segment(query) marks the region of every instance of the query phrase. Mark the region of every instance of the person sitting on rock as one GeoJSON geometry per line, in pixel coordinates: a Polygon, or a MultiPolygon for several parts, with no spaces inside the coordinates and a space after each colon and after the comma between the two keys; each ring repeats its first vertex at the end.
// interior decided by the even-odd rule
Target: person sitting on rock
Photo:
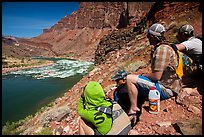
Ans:
{"type": "Polygon", "coordinates": [[[101,113],[95,108],[101,106],[108,107],[112,105],[112,104],[110,101],[106,100],[104,91],[103,90],[103,89],[99,83],[94,81],[90,81],[85,87],[84,91],[82,95],[79,100],[78,105],[78,113],[81,117],[80,121],[79,134],[82,135],[89,135],[100,134],[104,135],[111,129],[112,123],[112,117],[104,113],[101,113]]]}
{"type": "MultiPolygon", "coordinates": [[[[108,92],[112,92],[111,93],[107,93],[107,97],[110,99],[114,100],[114,101],[118,102],[118,103],[127,114],[128,114],[128,112],[130,108],[130,101],[129,97],[128,92],[126,81],[126,78],[128,74],[125,70],[120,70],[116,72],[111,78],[111,79],[115,81],[117,85],[115,87],[111,88],[108,92]]],[[[138,99],[138,107],[141,108],[143,103],[144,103],[145,100],[146,99],[140,96],[138,99]]],[[[134,121],[132,121],[131,125],[133,128],[135,124],[134,121]]],[[[137,115],[139,119],[140,114],[141,115],[141,111],[137,115]]],[[[138,118],[136,122],[139,122],[139,120],[138,118]]]]}
{"type": "Polygon", "coordinates": [[[127,89],[126,82],[126,77],[128,73],[124,70],[120,70],[114,74],[111,78],[111,79],[115,81],[117,85],[116,84],[116,88],[113,93],[114,97],[114,101],[118,102],[118,103],[123,109],[126,113],[128,112],[130,105],[130,101],[127,89]]]}
{"type": "Polygon", "coordinates": [[[148,29],[147,33],[147,37],[151,45],[155,46],[151,54],[151,68],[152,72],[150,73],[143,74],[139,75],[131,74],[127,75],[126,81],[131,105],[129,110],[128,115],[134,119],[135,123],[136,123],[137,116],[136,115],[140,110],[138,107],[138,96],[141,96],[148,97],[150,87],[156,87],[156,88],[160,93],[160,99],[163,100],[175,96],[179,93],[182,88],[181,84],[181,80],[177,74],[176,71],[177,66],[178,68],[178,57],[176,53],[173,48],[169,45],[165,43],[164,44],[165,40],[164,34],[165,30],[164,26],[158,23],[155,23],[148,29]]]}
{"type": "Polygon", "coordinates": [[[201,72],[202,68],[202,43],[201,39],[195,37],[194,29],[193,26],[189,25],[190,24],[187,24],[183,25],[179,28],[177,36],[178,41],[182,43],[176,45],[178,49],[178,50],[182,52],[192,59],[193,63],[193,68],[191,69],[195,70],[195,74],[199,72],[201,72]]]}

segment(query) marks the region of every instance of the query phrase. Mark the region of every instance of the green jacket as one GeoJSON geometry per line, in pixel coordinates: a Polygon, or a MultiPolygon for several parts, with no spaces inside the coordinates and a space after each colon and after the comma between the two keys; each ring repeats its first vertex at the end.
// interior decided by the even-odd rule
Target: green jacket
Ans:
{"type": "Polygon", "coordinates": [[[86,105],[86,106],[84,109],[83,99],[81,96],[78,103],[78,114],[85,119],[94,125],[99,132],[103,135],[104,135],[111,129],[112,125],[112,120],[111,116],[109,116],[103,113],[96,110],[96,107],[103,106],[108,107],[112,105],[112,103],[106,100],[104,92],[101,86],[98,82],[90,81],[87,85],[85,89],[84,94],[86,105]]]}

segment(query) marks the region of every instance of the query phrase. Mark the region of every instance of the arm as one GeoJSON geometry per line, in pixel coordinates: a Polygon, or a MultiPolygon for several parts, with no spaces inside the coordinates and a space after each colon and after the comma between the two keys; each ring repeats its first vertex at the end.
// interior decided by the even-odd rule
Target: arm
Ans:
{"type": "Polygon", "coordinates": [[[109,99],[114,100],[114,92],[117,87],[113,87],[108,91],[106,93],[106,98],[109,99]]]}
{"type": "Polygon", "coordinates": [[[176,46],[178,49],[178,50],[182,52],[186,50],[186,49],[184,44],[176,44],[176,46]]]}
{"type": "Polygon", "coordinates": [[[84,108],[83,101],[82,97],[80,97],[78,104],[78,110],[77,111],[80,116],[84,118],[88,121],[93,122],[93,118],[92,118],[93,116],[92,112],[91,112],[88,110],[84,108]]]}

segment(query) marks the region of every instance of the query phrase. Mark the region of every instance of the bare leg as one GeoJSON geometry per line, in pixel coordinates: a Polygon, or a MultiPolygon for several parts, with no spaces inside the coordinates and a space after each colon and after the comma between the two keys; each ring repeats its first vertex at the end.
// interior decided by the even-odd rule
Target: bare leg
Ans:
{"type": "Polygon", "coordinates": [[[137,101],[138,91],[135,85],[136,81],[136,79],[137,75],[128,75],[127,78],[127,84],[128,92],[130,100],[131,106],[130,105],[130,109],[128,113],[128,114],[135,113],[140,110],[137,106],[137,101]]]}
{"type": "Polygon", "coordinates": [[[79,122],[79,135],[94,135],[94,131],[91,127],[89,123],[83,119],[80,119],[79,122]]]}

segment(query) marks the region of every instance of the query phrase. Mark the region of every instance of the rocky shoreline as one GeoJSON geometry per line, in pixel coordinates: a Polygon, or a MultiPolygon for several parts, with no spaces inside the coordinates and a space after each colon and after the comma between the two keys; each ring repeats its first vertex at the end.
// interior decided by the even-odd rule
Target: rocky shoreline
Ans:
{"type": "Polygon", "coordinates": [[[37,68],[42,67],[49,66],[54,64],[54,62],[49,62],[49,63],[38,65],[24,67],[20,67],[6,68],[2,68],[2,74],[3,74],[13,71],[22,70],[32,68],[37,68]]]}

